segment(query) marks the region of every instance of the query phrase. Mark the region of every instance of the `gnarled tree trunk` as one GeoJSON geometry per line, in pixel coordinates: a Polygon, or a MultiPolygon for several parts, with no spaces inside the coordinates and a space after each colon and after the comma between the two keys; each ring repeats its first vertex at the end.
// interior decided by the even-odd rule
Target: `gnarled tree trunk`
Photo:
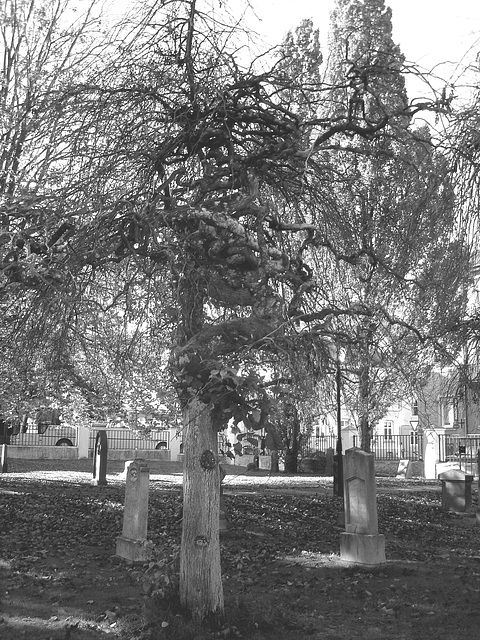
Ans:
{"type": "Polygon", "coordinates": [[[220,473],[218,461],[218,438],[209,407],[196,399],[191,399],[188,404],[184,414],[184,423],[185,433],[183,526],[181,548],[180,575],[180,599],[183,606],[191,613],[194,618],[200,620],[210,613],[223,613],[224,605],[220,560],[219,525],[220,473]]]}

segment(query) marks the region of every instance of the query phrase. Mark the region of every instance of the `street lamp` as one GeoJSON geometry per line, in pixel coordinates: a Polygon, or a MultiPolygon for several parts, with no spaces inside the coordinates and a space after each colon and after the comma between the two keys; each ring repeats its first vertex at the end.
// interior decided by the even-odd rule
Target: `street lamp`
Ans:
{"type": "Polygon", "coordinates": [[[337,429],[336,451],[334,469],[334,495],[339,496],[343,496],[343,456],[342,445],[341,422],[341,364],[339,351],[337,349],[336,366],[336,407],[337,429]]]}

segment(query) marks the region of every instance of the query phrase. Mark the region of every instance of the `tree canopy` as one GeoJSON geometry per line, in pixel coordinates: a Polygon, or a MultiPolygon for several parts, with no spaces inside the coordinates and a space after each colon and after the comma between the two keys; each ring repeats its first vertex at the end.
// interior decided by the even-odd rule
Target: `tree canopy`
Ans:
{"type": "MultiPolygon", "coordinates": [[[[99,48],[84,33],[92,23],[88,10],[74,35],[63,31],[66,51],[49,53],[41,70],[47,76],[52,65],[58,71],[31,109],[29,89],[16,90],[29,49],[17,63],[18,82],[8,86],[1,113],[7,123],[8,100],[17,100],[16,118],[7,124],[2,142],[6,160],[1,198],[1,302],[8,309],[14,295],[19,314],[6,314],[1,327],[6,340],[19,335],[25,348],[32,349],[32,335],[39,335],[41,367],[52,376],[56,370],[94,407],[107,395],[114,406],[116,393],[124,398],[165,383],[166,365],[184,415],[185,481],[180,592],[182,603],[197,617],[223,610],[218,529],[219,476],[216,435],[232,420],[269,430],[272,395],[268,389],[273,371],[289,378],[292,389],[301,384],[298,373],[319,381],[331,372],[332,346],[345,351],[345,381],[356,385],[364,448],[368,449],[370,423],[390,398],[397,371],[417,376],[427,348],[433,350],[454,330],[464,309],[463,267],[465,255],[448,165],[427,133],[411,123],[420,106],[406,99],[402,55],[391,39],[391,17],[381,0],[359,3],[339,1],[332,23],[333,46],[326,78],[322,75],[318,33],[308,20],[287,37],[263,72],[239,60],[236,32],[199,0],[178,0],[145,6],[134,24],[125,24],[99,48]]],[[[58,26],[55,16],[38,15],[42,35],[58,26]]],[[[68,2],[40,2],[40,7],[66,7],[68,2]]],[[[285,410],[297,421],[291,393],[285,410]]],[[[441,101],[422,105],[437,110],[445,107],[441,101]]],[[[33,14],[23,16],[22,30],[33,14]]]]}

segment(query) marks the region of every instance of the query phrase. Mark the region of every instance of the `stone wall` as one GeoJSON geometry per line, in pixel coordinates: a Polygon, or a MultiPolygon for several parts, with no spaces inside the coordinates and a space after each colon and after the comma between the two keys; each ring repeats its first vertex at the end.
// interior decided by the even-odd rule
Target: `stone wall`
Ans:
{"type": "Polygon", "coordinates": [[[15,459],[28,459],[32,460],[41,459],[78,459],[78,447],[60,446],[34,446],[8,445],[8,458],[15,459]]]}
{"type": "MultiPolygon", "coordinates": [[[[78,448],[66,446],[32,446],[10,445],[8,448],[8,457],[12,459],[31,459],[29,460],[42,459],[50,460],[59,459],[78,459],[78,448]]],[[[143,459],[150,460],[171,461],[171,452],[168,450],[125,450],[109,449],[107,457],[108,460],[130,460],[139,457],[143,459]]],[[[89,458],[93,458],[93,450],[89,450],[89,458]]]]}

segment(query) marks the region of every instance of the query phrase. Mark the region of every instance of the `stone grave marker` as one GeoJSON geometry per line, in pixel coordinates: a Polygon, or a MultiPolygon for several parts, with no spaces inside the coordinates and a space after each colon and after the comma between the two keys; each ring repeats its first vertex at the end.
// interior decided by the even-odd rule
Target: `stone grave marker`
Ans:
{"type": "Polygon", "coordinates": [[[328,477],[333,476],[334,464],[334,452],[333,448],[329,447],[326,452],[325,477],[326,476],[328,477]]]}
{"type": "Polygon", "coordinates": [[[0,451],[0,473],[7,473],[8,471],[7,449],[7,445],[2,443],[0,451]]]}
{"type": "Polygon", "coordinates": [[[344,482],[345,532],[340,533],[340,556],[342,560],[358,564],[375,565],[385,562],[385,536],[378,533],[378,525],[375,478],[374,455],[357,448],[352,448],[345,451],[344,466],[344,482]]]}
{"type": "Polygon", "coordinates": [[[136,459],[129,465],[126,477],[124,513],[122,535],[117,537],[116,554],[132,562],[144,562],[150,558],[151,550],[147,545],[148,500],[149,494],[149,469],[145,460],[141,459],[136,459]]]}
{"type": "Polygon", "coordinates": [[[412,465],[410,460],[400,460],[399,463],[396,476],[397,479],[410,479],[412,476],[412,465]]]}
{"type": "Polygon", "coordinates": [[[438,476],[442,483],[442,509],[445,511],[452,511],[458,513],[463,513],[470,511],[472,503],[471,487],[475,476],[466,473],[459,469],[451,469],[441,473],[438,476]]]}
{"type": "Polygon", "coordinates": [[[105,431],[98,431],[96,437],[93,462],[94,460],[92,484],[96,486],[103,486],[107,485],[106,475],[107,469],[107,463],[108,445],[107,436],[105,431]]]}
{"type": "Polygon", "coordinates": [[[429,427],[424,429],[424,433],[425,449],[423,454],[424,462],[424,473],[425,479],[437,479],[437,465],[439,461],[439,435],[433,428],[429,427]]]}

